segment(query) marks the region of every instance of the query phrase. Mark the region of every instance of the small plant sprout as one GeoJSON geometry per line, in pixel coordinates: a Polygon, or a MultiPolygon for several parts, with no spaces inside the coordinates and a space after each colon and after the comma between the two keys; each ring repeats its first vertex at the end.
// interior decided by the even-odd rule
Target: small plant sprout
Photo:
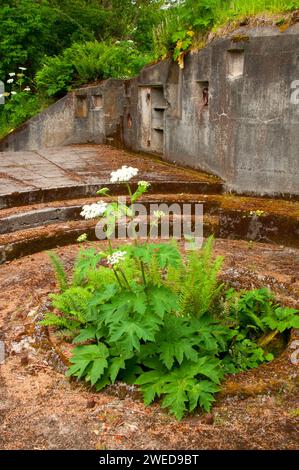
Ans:
{"type": "Polygon", "coordinates": [[[110,192],[109,188],[104,187],[97,191],[97,195],[106,196],[110,195],[109,194],[109,190],[110,192]]]}
{"type": "Polygon", "coordinates": [[[86,233],[84,233],[78,237],[77,240],[78,243],[82,243],[86,241],[87,241],[88,237],[86,233]]]}
{"type": "Polygon", "coordinates": [[[265,215],[265,212],[262,210],[258,210],[254,211],[250,211],[250,215],[253,216],[261,217],[265,215]]]}

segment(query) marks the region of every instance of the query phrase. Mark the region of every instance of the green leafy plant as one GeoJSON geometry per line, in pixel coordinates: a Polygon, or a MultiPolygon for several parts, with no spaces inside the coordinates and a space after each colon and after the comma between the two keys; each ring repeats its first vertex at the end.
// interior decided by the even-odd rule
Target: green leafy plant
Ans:
{"type": "Polygon", "coordinates": [[[36,73],[36,81],[38,89],[50,96],[61,96],[70,90],[74,86],[92,81],[110,78],[128,78],[137,75],[142,67],[147,63],[151,61],[152,57],[148,53],[140,52],[135,43],[131,40],[115,41],[114,43],[110,41],[89,41],[82,43],[75,43],[70,47],[64,50],[62,54],[58,56],[45,58],[43,67],[36,73]]]}
{"type": "MultiPolygon", "coordinates": [[[[139,182],[134,193],[128,182],[139,170],[125,167],[111,174],[111,182],[123,182],[128,189],[129,203],[102,202],[83,207],[82,214],[87,219],[100,217],[104,219],[110,248],[105,252],[81,248],[70,280],[57,256],[51,256],[60,290],[60,294],[52,294],[52,311],[47,314],[41,324],[52,326],[73,332],[74,347],[67,375],[86,381],[98,391],[118,380],[140,386],[146,406],[158,398],[163,408],[167,408],[178,419],[200,406],[204,411],[209,411],[225,374],[250,369],[273,359],[273,354],[264,348],[277,333],[299,326],[296,310],[282,307],[276,304],[272,293],[265,289],[237,292],[222,284],[219,279],[223,258],[213,256],[213,237],[209,238],[202,248],[183,253],[175,240],[165,243],[136,242],[113,249],[109,236],[118,216],[133,220],[133,205],[150,187],[143,181],[139,182]]],[[[98,193],[109,201],[109,191],[103,187],[98,193]]],[[[163,213],[157,211],[154,216],[153,225],[163,218],[163,213]]]]}

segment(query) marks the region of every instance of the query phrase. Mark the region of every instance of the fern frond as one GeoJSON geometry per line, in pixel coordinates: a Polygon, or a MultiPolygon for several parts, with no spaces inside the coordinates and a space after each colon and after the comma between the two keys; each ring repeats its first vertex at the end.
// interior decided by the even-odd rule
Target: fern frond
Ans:
{"type": "Polygon", "coordinates": [[[56,280],[59,288],[61,292],[63,292],[69,288],[67,274],[66,272],[63,264],[61,260],[56,254],[52,252],[48,252],[48,255],[50,259],[55,275],[56,280]]]}
{"type": "Polygon", "coordinates": [[[80,328],[80,324],[79,322],[67,319],[65,316],[59,316],[53,313],[47,313],[42,321],[39,322],[40,325],[45,326],[56,327],[60,329],[71,330],[71,331],[76,330],[79,326],[80,328]]]}
{"type": "Polygon", "coordinates": [[[114,284],[115,282],[115,276],[112,270],[111,269],[101,266],[96,270],[94,271],[92,270],[87,273],[87,283],[90,289],[93,290],[100,290],[104,289],[107,285],[114,284]]]}
{"type": "Polygon", "coordinates": [[[151,260],[148,267],[149,273],[150,278],[154,286],[161,286],[163,282],[162,281],[162,275],[161,270],[157,257],[158,256],[154,253],[152,256],[151,260]]]}
{"type": "Polygon", "coordinates": [[[192,314],[199,317],[210,310],[212,304],[220,295],[223,285],[219,284],[218,277],[223,261],[222,257],[213,258],[213,237],[210,237],[200,251],[195,250],[187,253],[186,258],[185,272],[181,277],[181,285],[179,297],[180,315],[192,314]]]}
{"type": "Polygon", "coordinates": [[[93,296],[90,291],[84,288],[80,287],[73,287],[60,294],[54,294],[50,295],[52,302],[53,307],[55,308],[68,317],[68,316],[82,324],[86,324],[86,319],[88,312],[89,303],[93,296]]]}
{"type": "Polygon", "coordinates": [[[168,267],[167,273],[165,281],[165,285],[173,292],[177,295],[180,291],[182,286],[182,280],[184,276],[184,270],[183,265],[182,265],[177,268],[172,266],[168,267]]]}

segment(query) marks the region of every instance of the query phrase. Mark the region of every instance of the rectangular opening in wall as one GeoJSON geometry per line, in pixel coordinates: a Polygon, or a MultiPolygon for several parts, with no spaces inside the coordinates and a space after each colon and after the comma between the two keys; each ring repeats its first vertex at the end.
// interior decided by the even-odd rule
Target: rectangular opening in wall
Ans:
{"type": "Polygon", "coordinates": [[[228,58],[228,77],[231,79],[235,79],[240,77],[243,76],[244,70],[244,58],[245,60],[244,50],[229,50],[228,52],[227,50],[228,58]]]}
{"type": "Polygon", "coordinates": [[[85,95],[78,95],[74,98],[76,99],[75,104],[75,117],[78,118],[86,118],[88,114],[88,107],[87,96],[85,95]]]}
{"type": "Polygon", "coordinates": [[[162,85],[154,84],[150,84],[139,89],[139,109],[141,122],[140,125],[140,140],[141,150],[150,151],[154,153],[163,154],[164,148],[164,138],[165,116],[165,112],[168,108],[168,104],[164,96],[164,89],[162,85]]]}
{"type": "Polygon", "coordinates": [[[153,108],[152,113],[152,128],[158,130],[164,130],[164,109],[153,108]]]}
{"type": "Polygon", "coordinates": [[[164,147],[164,130],[160,128],[153,128],[152,130],[152,134],[151,145],[152,151],[159,153],[163,153],[164,147]]]}
{"type": "Polygon", "coordinates": [[[199,103],[202,110],[208,109],[209,103],[209,82],[207,81],[198,81],[199,87],[199,103]]]}
{"type": "Polygon", "coordinates": [[[152,107],[155,109],[159,109],[164,110],[166,107],[166,102],[164,96],[164,90],[162,86],[153,87],[151,90],[152,103],[152,107]]]}
{"type": "Polygon", "coordinates": [[[101,94],[97,94],[92,96],[92,109],[94,110],[98,110],[102,109],[103,105],[103,96],[101,94]]]}
{"type": "Polygon", "coordinates": [[[152,130],[151,135],[151,147],[152,151],[158,153],[162,154],[164,150],[164,137],[165,111],[167,108],[167,103],[164,96],[164,90],[163,86],[151,87],[152,106],[151,117],[151,126],[152,130]]]}

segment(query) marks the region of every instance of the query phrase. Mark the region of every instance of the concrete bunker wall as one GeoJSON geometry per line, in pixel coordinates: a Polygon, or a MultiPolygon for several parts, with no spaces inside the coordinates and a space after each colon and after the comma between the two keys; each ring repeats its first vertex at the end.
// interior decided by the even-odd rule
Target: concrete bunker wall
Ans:
{"type": "Polygon", "coordinates": [[[124,89],[124,83],[120,80],[107,80],[96,86],[90,86],[76,90],[55,103],[38,115],[27,122],[0,142],[0,151],[36,150],[43,147],[52,147],[71,144],[90,143],[100,144],[106,142],[110,137],[115,141],[121,140],[120,131],[120,124],[123,111],[124,89]]]}
{"type": "Polygon", "coordinates": [[[271,28],[252,30],[245,35],[235,33],[232,37],[218,40],[202,51],[190,53],[186,58],[183,71],[169,60],[144,69],[139,77],[127,85],[129,101],[128,108],[130,116],[136,116],[128,130],[124,120],[124,144],[131,149],[152,152],[157,151],[154,140],[155,127],[151,116],[153,105],[149,100],[146,107],[144,103],[155,90],[163,90],[164,97],[161,132],[160,152],[166,160],[215,173],[224,179],[228,188],[236,191],[263,194],[299,194],[299,105],[291,101],[292,82],[299,79],[299,24],[289,29],[288,34],[282,34],[271,28]]]}
{"type": "Polygon", "coordinates": [[[282,34],[276,27],[237,30],[228,37],[216,40],[203,50],[189,53],[185,59],[185,66],[183,70],[170,59],[144,68],[138,77],[128,81],[108,80],[95,87],[87,87],[75,91],[26,124],[23,128],[0,143],[0,150],[34,149],[42,146],[65,145],[73,143],[103,143],[120,144],[131,150],[158,154],[169,161],[214,173],[225,180],[227,189],[243,193],[272,194],[299,194],[299,105],[291,101],[292,83],[299,78],[299,23],[282,34]]]}

